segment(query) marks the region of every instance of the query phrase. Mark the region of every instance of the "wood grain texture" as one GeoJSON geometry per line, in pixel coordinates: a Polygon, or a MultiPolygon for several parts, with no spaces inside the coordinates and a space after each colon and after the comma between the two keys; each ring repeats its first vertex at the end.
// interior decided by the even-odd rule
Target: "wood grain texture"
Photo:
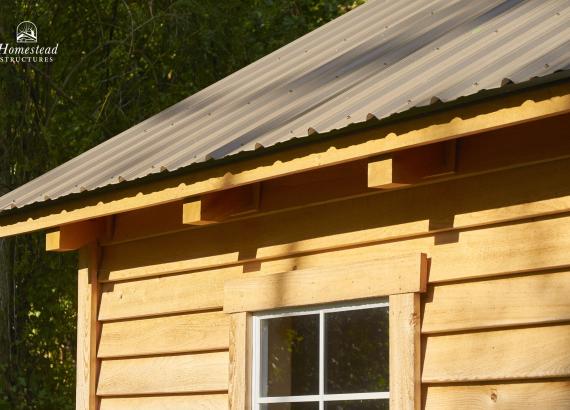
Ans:
{"type": "MultiPolygon", "coordinates": [[[[385,254],[382,249],[392,252],[431,252],[434,238],[427,238],[422,241],[413,241],[414,237],[441,230],[485,225],[533,216],[555,214],[570,210],[570,189],[566,176],[570,174],[570,160],[562,160],[492,174],[380,193],[374,195],[244,220],[221,224],[105,247],[105,257],[102,262],[100,281],[128,279],[256,261],[271,263],[274,259],[293,258],[305,267],[318,266],[324,262],[310,264],[311,254],[327,252],[328,265],[346,263],[335,259],[337,251],[343,250],[338,255],[356,254],[360,250],[344,251],[346,247],[361,247],[362,251],[353,261],[362,260],[365,249],[370,254],[365,259],[385,254]],[[400,242],[404,239],[409,240],[404,244],[378,243],[388,240],[400,242]],[[481,187],[494,194],[481,196],[481,187]]],[[[517,247],[521,246],[521,255],[525,255],[525,244],[513,243],[516,247],[506,255],[517,254],[517,247]]],[[[558,255],[556,238],[550,238],[552,248],[558,255]]],[[[484,243],[468,245],[479,253],[477,246],[490,246],[484,243]]],[[[533,260],[544,263],[544,257],[538,258],[530,251],[533,260]]],[[[490,231],[488,238],[492,243],[492,236],[502,229],[490,231]]],[[[563,250],[569,244],[561,242],[559,248],[563,250]]],[[[461,236],[472,236],[460,231],[461,236]]]]}
{"type": "Polygon", "coordinates": [[[408,294],[390,295],[389,300],[389,307],[390,320],[389,324],[390,344],[390,408],[401,410],[421,410],[421,374],[420,317],[420,295],[416,293],[406,293],[408,294]]]}
{"type": "MultiPolygon", "coordinates": [[[[438,180],[456,180],[455,184],[466,185],[473,173],[488,184],[485,173],[493,173],[495,177],[505,174],[501,171],[538,166],[542,162],[552,162],[564,155],[570,154],[570,140],[565,125],[570,116],[559,116],[547,120],[530,123],[488,133],[402,151],[399,153],[414,152],[413,156],[408,156],[408,163],[426,163],[426,157],[432,158],[432,174],[439,173],[438,180]],[[446,170],[453,170],[456,164],[460,168],[454,177],[440,175],[446,170]],[[461,153],[459,162],[453,158],[458,149],[461,153]],[[447,164],[445,169],[438,168],[436,164],[447,164]],[[434,153],[433,146],[441,147],[434,153]],[[538,140],[536,134],[542,134],[538,140]]],[[[367,160],[360,160],[277,178],[263,182],[263,197],[259,209],[260,213],[286,212],[294,208],[305,207],[320,203],[355,199],[355,197],[370,196],[376,193],[367,187],[367,160]]],[[[189,229],[180,219],[181,210],[173,204],[162,205],[116,215],[112,239],[106,245],[132,239],[154,236],[189,229]]],[[[532,186],[532,181],[545,173],[538,171],[532,177],[523,176],[517,181],[526,180],[530,185],[503,183],[503,189],[491,197],[480,196],[470,199],[469,203],[485,201],[495,201],[502,196],[517,204],[520,212],[533,213],[532,209],[520,208],[521,202],[513,201],[516,196],[504,191],[528,190],[536,197],[552,182],[542,180],[539,187],[532,186]]],[[[465,196],[468,185],[459,190],[449,189],[446,196],[438,198],[437,207],[430,212],[437,212],[445,203],[444,199],[450,194],[465,196]]],[[[507,218],[517,218],[518,214],[513,211],[503,214],[507,218]]],[[[493,210],[493,206],[482,206],[482,210],[493,210]]],[[[232,219],[252,216],[234,215],[232,219]]],[[[433,181],[433,176],[421,182],[433,181]]],[[[476,217],[472,223],[478,223],[476,217]]],[[[564,191],[557,191],[559,196],[564,191]]]]}
{"type": "Polygon", "coordinates": [[[465,385],[429,386],[425,389],[425,403],[424,410],[546,410],[566,410],[570,408],[570,381],[564,381],[535,382],[527,383],[491,384],[465,385]]]}
{"type": "Polygon", "coordinates": [[[183,203],[183,215],[182,220],[184,224],[197,225],[204,225],[222,221],[233,216],[238,216],[258,211],[260,202],[260,183],[254,183],[226,190],[224,190],[188,199],[183,203]]]}
{"type": "Polygon", "coordinates": [[[100,238],[104,238],[107,234],[108,223],[107,218],[98,218],[100,219],[89,220],[61,226],[46,233],[46,251],[50,251],[65,252],[79,249],[91,243],[95,243],[100,238]]]}
{"type": "Polygon", "coordinates": [[[100,410],[228,410],[228,399],[226,394],[211,394],[209,395],[188,395],[166,396],[148,396],[140,397],[102,398],[100,410]]]}
{"type": "Polygon", "coordinates": [[[380,259],[348,265],[341,265],[334,267],[307,269],[227,281],[224,290],[224,309],[225,313],[244,312],[252,312],[277,308],[301,306],[385,296],[393,294],[425,291],[427,279],[427,259],[425,254],[418,253],[392,258],[380,259]]]}
{"type": "Polygon", "coordinates": [[[99,258],[99,249],[94,243],[82,248],[80,252],[78,276],[77,340],[76,381],[76,410],[97,410],[98,400],[96,396],[96,388],[99,366],[97,359],[96,352],[100,326],[97,320],[97,311],[99,296],[99,285],[97,279],[97,265],[99,258]]]}
{"type": "Polygon", "coordinates": [[[433,286],[428,287],[422,320],[422,333],[431,333],[489,328],[508,326],[550,323],[570,321],[570,270],[538,274],[532,274],[520,276],[512,276],[499,279],[433,286]]]}
{"type": "Polygon", "coordinates": [[[38,210],[7,216],[0,219],[0,237],[53,227],[64,224],[118,213],[179,200],[184,198],[317,168],[338,164],[415,146],[438,142],[570,112],[570,97],[567,85],[554,85],[536,90],[500,97],[492,102],[486,101],[422,117],[414,120],[387,124],[382,127],[360,132],[343,139],[341,144],[336,138],[333,148],[328,140],[300,147],[292,147],[288,150],[219,167],[207,169],[187,175],[177,176],[147,184],[144,189],[130,186],[99,195],[95,198],[81,198],[68,201],[64,204],[47,205],[38,210]]]}
{"type": "Polygon", "coordinates": [[[441,282],[449,280],[491,276],[509,273],[527,272],[543,268],[552,268],[570,266],[570,252],[567,251],[570,245],[570,216],[555,218],[491,227],[484,229],[464,231],[459,234],[458,242],[443,244],[434,247],[430,254],[432,261],[430,272],[430,282],[441,282]]]}
{"type": "MultiPolygon", "coordinates": [[[[368,260],[372,257],[381,258],[418,252],[427,252],[431,258],[429,280],[433,283],[475,278],[491,277],[505,274],[531,272],[543,269],[570,267],[570,216],[560,216],[509,224],[490,226],[482,229],[440,234],[434,237],[422,237],[358,247],[338,249],[334,251],[298,255],[275,259],[261,260],[254,263],[255,275],[351,264],[368,260]],[[449,237],[448,243],[434,243],[434,241],[444,241],[449,237]]],[[[222,288],[225,281],[250,275],[241,273],[248,268],[246,264],[207,271],[126,282],[104,284],[100,319],[105,320],[119,318],[220,308],[223,304],[222,288]]],[[[169,244],[155,245],[168,252],[169,244]]],[[[147,250],[145,246],[140,248],[137,254],[144,255],[147,250]]]]}
{"type": "Polygon", "coordinates": [[[561,325],[479,332],[425,337],[425,351],[422,375],[422,382],[431,383],[506,380],[561,377],[570,377],[570,324],[561,325]]]}
{"type": "Polygon", "coordinates": [[[238,266],[219,270],[181,274],[124,282],[103,284],[99,317],[101,321],[150,316],[163,314],[188,312],[223,308],[223,287],[226,280],[244,276],[242,266],[238,266]]]}
{"type": "MultiPolygon", "coordinates": [[[[368,187],[373,188],[388,189],[400,187],[416,183],[429,178],[438,177],[451,174],[455,172],[456,160],[456,151],[457,140],[444,141],[444,142],[426,145],[420,147],[403,150],[394,153],[385,158],[371,160],[368,164],[368,187]]],[[[500,145],[501,141],[496,138],[495,143],[500,145]]],[[[461,152],[465,153],[466,149],[461,152]]]]}
{"type": "MultiPolygon", "coordinates": [[[[542,162],[552,162],[570,153],[570,140],[565,125],[569,119],[567,115],[493,131],[488,133],[405,150],[393,154],[396,158],[399,154],[412,168],[418,164],[431,168],[430,177],[419,183],[434,182],[434,178],[449,181],[455,179],[455,184],[461,183],[457,179],[468,180],[475,174],[484,181],[486,172],[501,175],[501,171],[537,166],[542,162]],[[457,169],[455,176],[445,173],[457,169]],[[454,158],[459,150],[461,158],[454,158]],[[537,134],[541,135],[540,139],[535,138],[537,134]],[[431,163],[425,160],[431,158],[431,163]]],[[[374,195],[374,191],[367,188],[367,171],[368,160],[360,160],[263,181],[263,196],[258,213],[286,212],[292,208],[305,207],[321,203],[354,199],[358,197],[374,195]]],[[[113,236],[104,245],[189,229],[180,219],[179,203],[175,202],[120,214],[114,216],[113,236]]],[[[545,185],[542,180],[539,186],[532,190],[519,184],[504,184],[500,194],[508,198],[505,188],[510,191],[525,189],[539,196],[545,185]]],[[[532,213],[534,210],[519,206],[530,201],[515,202],[514,209],[502,216],[512,219],[518,216],[514,210],[519,208],[519,212],[532,213]]],[[[252,214],[235,214],[230,219],[250,218],[252,214]]],[[[488,198],[478,196],[474,199],[497,201],[498,194],[488,198]]],[[[532,187],[532,178],[523,177],[518,180],[527,180],[532,187]]],[[[494,211],[493,207],[486,206],[480,209],[494,211]]],[[[534,179],[545,173],[536,172],[534,179]]],[[[441,208],[443,197],[436,204],[441,208]]],[[[465,187],[461,189],[461,194],[465,195],[465,187]]],[[[462,220],[460,226],[468,221],[462,220]]],[[[477,224],[477,217],[472,221],[477,224]]]]}
{"type": "Polygon", "coordinates": [[[228,352],[209,353],[124,359],[102,360],[97,393],[100,396],[180,393],[194,393],[227,391],[228,385],[228,352]]]}
{"type": "Polygon", "coordinates": [[[228,397],[230,410],[251,410],[251,366],[252,358],[251,354],[252,336],[252,319],[250,314],[245,312],[235,313],[230,315],[230,336],[229,359],[229,388],[228,397]]]}
{"type": "Polygon", "coordinates": [[[142,319],[103,323],[98,352],[98,358],[122,357],[158,354],[194,352],[227,349],[229,345],[229,319],[227,315],[221,312],[208,312],[142,319]]]}

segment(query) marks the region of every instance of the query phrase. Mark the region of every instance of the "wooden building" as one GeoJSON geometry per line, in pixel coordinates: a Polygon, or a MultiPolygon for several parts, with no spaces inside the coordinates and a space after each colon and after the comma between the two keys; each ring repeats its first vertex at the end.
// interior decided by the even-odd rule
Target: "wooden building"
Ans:
{"type": "Polygon", "coordinates": [[[314,32],[0,199],[0,236],[45,230],[47,251],[79,251],[78,290],[77,409],[136,410],[424,409],[428,410],[517,409],[570,410],[570,117],[569,42],[570,12],[568,2],[461,2],[454,8],[432,0],[419,5],[368,3],[314,32]]]}

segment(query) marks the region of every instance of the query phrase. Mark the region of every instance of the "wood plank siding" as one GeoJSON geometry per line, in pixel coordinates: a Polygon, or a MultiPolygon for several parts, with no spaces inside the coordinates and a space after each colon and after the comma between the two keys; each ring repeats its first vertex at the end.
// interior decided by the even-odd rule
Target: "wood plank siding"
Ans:
{"type": "MultiPolygon", "coordinates": [[[[313,203],[204,226],[183,226],[174,222],[174,214],[182,218],[180,203],[164,207],[165,226],[147,221],[136,227],[136,213],[117,217],[114,237],[102,245],[99,268],[100,300],[98,319],[102,329],[96,357],[101,361],[96,393],[101,399],[101,409],[229,409],[228,380],[247,379],[245,345],[230,351],[230,334],[244,344],[246,316],[233,318],[224,312],[224,284],[240,278],[270,286],[267,275],[355,264],[412,254],[427,253],[430,263],[427,290],[420,298],[422,409],[533,409],[558,410],[570,408],[570,236],[570,158],[554,158],[548,161],[530,162],[485,173],[470,174],[391,191],[372,190],[338,200],[313,203]]],[[[230,391],[231,402],[241,409],[247,408],[244,389],[230,391]]],[[[161,218],[160,208],[139,212],[161,218]]]]}

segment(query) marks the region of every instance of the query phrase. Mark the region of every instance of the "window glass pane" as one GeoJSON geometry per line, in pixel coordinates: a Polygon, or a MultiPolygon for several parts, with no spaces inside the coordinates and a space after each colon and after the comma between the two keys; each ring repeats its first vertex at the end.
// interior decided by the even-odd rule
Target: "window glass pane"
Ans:
{"type": "Polygon", "coordinates": [[[296,403],[279,403],[263,404],[261,407],[262,410],[318,410],[320,405],[316,402],[298,402],[296,403]]]}
{"type": "MultiPolygon", "coordinates": [[[[330,394],[372,392],[389,391],[389,366],[388,307],[325,313],[325,393],[330,394]]],[[[380,407],[370,407],[375,409],[380,407]]]]}
{"type": "Polygon", "coordinates": [[[389,410],[389,399],[383,399],[381,400],[365,400],[343,401],[325,402],[325,410],[389,410]]]}
{"type": "Polygon", "coordinates": [[[319,344],[319,316],[315,314],[261,320],[262,353],[261,368],[261,394],[265,397],[292,396],[301,395],[318,394],[319,344]]]}

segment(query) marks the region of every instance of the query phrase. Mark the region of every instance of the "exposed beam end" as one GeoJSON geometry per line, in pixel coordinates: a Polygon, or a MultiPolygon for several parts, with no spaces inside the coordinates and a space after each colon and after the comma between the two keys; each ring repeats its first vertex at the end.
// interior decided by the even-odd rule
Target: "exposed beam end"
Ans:
{"type": "Polygon", "coordinates": [[[206,220],[203,209],[204,207],[204,200],[200,198],[191,198],[183,203],[183,224],[194,225],[206,225],[217,222],[216,220],[206,220]]]}
{"type": "Polygon", "coordinates": [[[243,215],[259,211],[260,207],[260,183],[255,183],[227,190],[207,194],[197,198],[190,198],[183,203],[183,223],[193,225],[205,225],[223,221],[231,217],[243,215]]]}
{"type": "Polygon", "coordinates": [[[107,222],[105,218],[89,220],[67,225],[63,225],[57,228],[52,229],[46,233],[46,251],[62,252],[78,250],[88,244],[96,242],[100,238],[104,237],[107,232],[108,226],[107,222]]]}
{"type": "Polygon", "coordinates": [[[456,169],[456,139],[444,142],[427,145],[394,153],[390,157],[374,160],[368,163],[368,188],[391,189],[411,185],[422,181],[429,178],[433,178],[453,174],[456,169]]]}

